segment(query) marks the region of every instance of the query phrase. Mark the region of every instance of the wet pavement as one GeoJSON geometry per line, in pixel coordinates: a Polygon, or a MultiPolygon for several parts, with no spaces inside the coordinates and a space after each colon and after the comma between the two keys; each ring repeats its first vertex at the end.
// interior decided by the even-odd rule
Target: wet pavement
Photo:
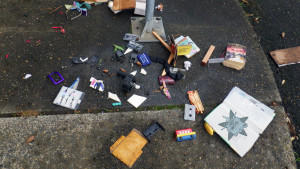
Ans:
{"type": "MultiPolygon", "coordinates": [[[[143,108],[166,105],[182,105],[188,102],[186,91],[197,89],[205,107],[221,103],[232,87],[237,86],[264,103],[268,104],[274,101],[281,102],[273,77],[264,54],[256,40],[256,35],[246,20],[241,8],[235,1],[213,2],[204,1],[191,3],[179,1],[166,2],[164,13],[155,12],[155,16],[162,16],[166,34],[180,34],[190,36],[195,43],[200,47],[201,51],[190,59],[192,65],[184,80],[177,81],[175,86],[168,86],[172,99],[170,100],[156,89],[160,88],[157,80],[163,68],[161,64],[155,63],[143,68],[148,72],[146,76],[138,73],[136,77],[141,88],[127,94],[122,92],[121,88],[122,78],[115,76],[116,72],[122,68],[129,72],[136,70],[140,71],[141,68],[135,65],[131,66],[128,55],[123,63],[110,60],[114,57],[113,50],[113,44],[124,46],[128,43],[122,40],[124,34],[130,32],[130,17],[134,15],[132,10],[128,10],[115,15],[109,10],[105,4],[94,7],[89,11],[88,16],[83,16],[71,21],[58,12],[65,12],[64,7],[49,15],[49,10],[41,10],[48,7],[53,8],[65,3],[61,1],[44,2],[39,8],[33,8],[36,2],[24,1],[16,7],[8,5],[4,16],[10,14],[12,19],[5,22],[1,27],[1,37],[2,41],[0,47],[2,55],[9,54],[8,58],[1,57],[1,91],[0,109],[2,114],[12,114],[25,111],[54,112],[68,110],[52,104],[62,86],[70,86],[77,77],[81,77],[78,90],[85,92],[85,96],[78,110],[114,110],[111,104],[115,101],[107,99],[107,92],[117,93],[123,103],[119,110],[135,110],[126,100],[133,94],[146,96],[147,100],[140,106],[143,108]],[[228,44],[233,42],[247,46],[247,63],[244,69],[238,71],[225,67],[220,64],[211,64],[205,68],[200,65],[202,59],[210,45],[215,45],[216,49],[211,58],[218,58],[228,44]],[[100,71],[96,66],[92,67],[87,64],[77,65],[72,63],[72,57],[91,57],[95,55],[101,56],[100,71]],[[89,87],[90,76],[100,80],[104,80],[105,88],[103,93],[96,91],[89,87]],[[57,70],[66,80],[56,86],[46,76],[57,70]],[[62,26],[66,31],[65,35],[50,28],[53,26],[62,26]],[[32,77],[26,80],[21,79],[27,74],[32,74],[32,77]],[[105,67],[110,73],[105,75],[102,71],[105,67]],[[19,9],[14,14],[15,8],[19,9]]],[[[169,58],[169,53],[161,43],[143,43],[144,47],[142,51],[149,55],[165,59],[169,58]]],[[[183,68],[183,62],[189,60],[184,57],[178,57],[177,67],[183,68]]]]}
{"type": "MultiPolygon", "coordinates": [[[[142,150],[143,152],[132,167],[135,168],[277,168],[288,168],[295,169],[296,165],[289,136],[288,129],[284,121],[284,111],[282,107],[274,107],[276,115],[273,121],[259,138],[250,151],[242,158],[236,153],[216,134],[210,136],[205,130],[203,126],[203,117],[197,116],[195,121],[187,121],[183,120],[183,109],[155,111],[147,111],[95,114],[81,114],[40,116],[36,117],[4,118],[0,119],[0,128],[2,132],[1,142],[0,165],[4,168],[119,168],[129,168],[110,153],[110,148],[121,135],[127,136],[132,129],[134,128],[142,132],[148,128],[153,121],[158,121],[165,129],[165,131],[160,130],[151,137],[151,143],[147,143],[142,150]],[[196,139],[180,142],[173,140],[175,130],[181,129],[190,128],[197,134],[196,139]],[[25,142],[30,136],[34,136],[34,141],[27,144],[25,142]]],[[[208,112],[213,109],[207,108],[208,112]]]]}
{"type": "MultiPolygon", "coordinates": [[[[201,51],[190,59],[192,66],[184,79],[179,81],[173,86],[168,86],[172,99],[168,99],[163,93],[157,91],[159,87],[158,78],[163,66],[155,62],[145,68],[147,75],[137,74],[137,82],[142,88],[127,94],[122,92],[121,87],[122,79],[114,74],[121,68],[129,72],[136,70],[140,71],[140,67],[130,64],[128,55],[123,63],[113,60],[113,43],[124,47],[127,43],[122,40],[124,34],[130,32],[130,18],[133,14],[133,10],[128,10],[115,15],[104,4],[94,7],[88,12],[88,16],[82,16],[72,21],[66,19],[63,8],[49,15],[48,12],[60,5],[73,3],[68,1],[4,1],[0,6],[3,11],[0,19],[3,23],[0,27],[1,36],[0,81],[0,111],[2,117],[10,117],[0,119],[2,149],[0,165],[6,168],[44,168],[50,165],[56,167],[72,166],[76,168],[98,168],[125,167],[122,163],[109,153],[109,147],[122,135],[127,135],[134,127],[142,131],[154,120],[161,121],[167,131],[157,133],[155,141],[144,148],[144,152],[135,165],[136,168],[239,168],[296,168],[288,130],[284,118],[284,109],[280,106],[273,107],[277,115],[246,156],[241,159],[218,135],[210,136],[203,129],[203,118],[225,99],[232,87],[237,86],[258,100],[268,105],[275,101],[281,104],[281,99],[269,64],[253,30],[238,2],[234,0],[217,1],[197,1],[188,3],[182,0],[164,1],[165,8],[163,13],[156,11],[154,16],[162,16],[166,34],[187,35],[200,47],[201,51]],[[247,62],[245,68],[239,71],[228,68],[220,64],[211,64],[205,68],[201,66],[201,60],[211,44],[217,46],[211,58],[218,58],[228,43],[239,43],[247,46],[247,62]],[[70,86],[77,77],[81,78],[78,89],[86,94],[77,112],[52,104],[62,86],[70,86]],[[198,115],[196,123],[183,121],[183,109],[141,112],[144,109],[155,109],[167,107],[181,107],[184,103],[189,103],[187,95],[188,90],[197,90],[205,107],[204,115],[198,115]],[[198,133],[199,139],[179,144],[172,139],[174,130],[191,127],[198,133]],[[97,55],[101,57],[100,70],[87,64],[76,65],[71,62],[73,57],[90,57],[97,55]],[[132,94],[144,95],[147,99],[137,110],[126,101],[132,94]],[[89,87],[90,76],[104,81],[105,87],[104,92],[99,92],[89,87]],[[46,76],[57,70],[65,79],[61,84],[55,85],[46,76]],[[117,93],[122,101],[122,106],[117,108],[112,107],[113,100],[107,99],[107,92],[117,93]],[[66,31],[65,35],[50,28],[54,26],[62,26],[66,31]],[[25,145],[24,140],[33,135],[37,138],[33,142],[25,145]],[[94,113],[88,114],[64,115],[67,113],[94,113]],[[33,75],[28,79],[22,79],[28,73],[33,75]],[[102,72],[105,67],[110,73],[106,74],[102,72]],[[43,114],[57,114],[50,116],[38,116],[43,114]],[[38,117],[12,117],[14,116],[36,116],[38,117]]],[[[160,43],[144,43],[143,53],[167,60],[169,53],[160,43]]],[[[177,66],[181,68],[186,58],[178,57],[177,66]]],[[[72,13],[73,17],[78,13],[72,13]]]]}

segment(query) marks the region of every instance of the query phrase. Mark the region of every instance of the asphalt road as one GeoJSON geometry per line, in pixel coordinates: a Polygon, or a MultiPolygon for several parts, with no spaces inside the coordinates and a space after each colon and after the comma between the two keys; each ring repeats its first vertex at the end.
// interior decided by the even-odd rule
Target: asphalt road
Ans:
{"type": "MultiPolygon", "coordinates": [[[[300,0],[278,0],[274,1],[270,0],[248,0],[246,1],[241,1],[241,4],[248,15],[251,23],[258,36],[261,46],[262,46],[267,57],[274,75],[282,100],[282,104],[285,109],[287,115],[291,120],[296,129],[291,131],[291,135],[299,137],[300,121],[300,64],[289,65],[279,68],[268,53],[277,49],[283,49],[293,47],[300,46],[300,12],[300,0]],[[283,31],[287,35],[283,38],[280,36],[283,31]]],[[[300,141],[296,139],[293,141],[294,151],[297,153],[295,157],[299,158],[300,150],[300,141]]],[[[298,166],[300,166],[300,162],[296,162],[298,166]]]]}
{"type": "MultiPolygon", "coordinates": [[[[237,1],[217,1],[213,2],[203,1],[197,1],[193,3],[185,3],[180,0],[165,3],[166,8],[164,12],[155,11],[155,15],[162,17],[167,36],[171,34],[190,36],[202,50],[190,59],[192,66],[186,74],[185,79],[176,82],[176,85],[168,86],[172,99],[168,99],[162,92],[157,92],[160,86],[157,79],[163,69],[162,65],[154,62],[143,68],[149,73],[145,76],[140,73],[136,74],[141,90],[132,90],[129,94],[122,92],[121,87],[123,79],[114,74],[122,68],[129,72],[142,69],[136,65],[131,66],[128,55],[124,62],[114,61],[113,43],[124,47],[127,43],[121,38],[130,31],[130,18],[133,14],[133,10],[126,10],[116,15],[104,4],[91,8],[87,16],[82,16],[74,20],[66,20],[64,7],[53,13],[47,13],[61,4],[69,4],[69,0],[57,1],[44,1],[39,7],[34,1],[24,1],[20,4],[15,1],[2,5],[4,10],[0,21],[2,21],[1,30],[2,42],[0,48],[4,56],[8,54],[7,58],[1,56],[1,76],[0,80],[1,86],[0,113],[5,114],[13,114],[26,111],[43,112],[56,112],[69,111],[52,103],[62,86],[70,86],[77,77],[81,77],[78,90],[86,93],[80,105],[78,110],[113,110],[117,111],[134,110],[135,108],[127,102],[128,98],[134,94],[148,97],[140,108],[175,105],[183,105],[188,102],[187,91],[192,90],[198,90],[204,106],[215,106],[221,103],[232,88],[237,86],[255,98],[267,104],[274,101],[281,102],[274,80],[267,61],[259,44],[255,38],[255,33],[252,29],[237,1]],[[247,54],[249,58],[244,69],[238,71],[226,67],[221,64],[212,64],[205,67],[200,65],[201,59],[205,54],[211,44],[217,46],[211,58],[218,58],[228,44],[233,42],[247,46],[247,54]],[[101,56],[100,70],[87,64],[76,65],[71,62],[73,57],[91,57],[95,55],[101,56]],[[89,87],[91,77],[104,81],[105,88],[103,92],[99,92],[89,87]],[[66,79],[61,83],[55,86],[47,76],[56,70],[66,79]],[[117,93],[122,102],[122,106],[116,108],[112,106],[113,100],[107,99],[108,92],[117,93]],[[66,30],[65,34],[53,31],[52,26],[61,26],[66,30]],[[21,79],[29,72],[33,76],[26,80],[21,79]],[[110,70],[109,74],[101,73],[104,68],[110,70]]],[[[161,43],[145,43],[142,52],[167,60],[170,54],[161,43]]],[[[183,68],[183,62],[189,59],[180,56],[177,61],[177,67],[183,68]]],[[[71,11],[69,15],[77,16],[75,11],[71,11]]]]}
{"type": "MultiPolygon", "coordinates": [[[[128,59],[123,63],[111,60],[113,48],[111,44],[126,45],[122,38],[124,34],[130,32],[130,18],[133,14],[132,10],[125,11],[115,16],[106,6],[102,5],[93,8],[86,17],[82,16],[72,21],[66,19],[63,8],[49,16],[48,12],[60,5],[72,3],[68,0],[40,1],[23,0],[3,1],[0,7],[2,11],[0,19],[0,35],[2,40],[0,44],[1,57],[0,92],[0,112],[12,116],[16,115],[25,116],[38,116],[40,112],[51,111],[57,114],[65,114],[65,108],[57,106],[52,103],[55,97],[62,86],[70,86],[79,75],[82,79],[78,89],[86,93],[85,98],[79,109],[99,114],[99,110],[114,109],[111,105],[112,101],[107,99],[107,90],[119,95],[123,102],[121,110],[135,109],[125,101],[132,93],[128,95],[121,92],[120,87],[121,79],[113,74],[122,67],[129,72],[140,69],[139,67],[130,65],[128,59]],[[97,54],[102,58],[101,68],[108,68],[111,72],[110,76],[97,69],[86,64],[74,65],[71,61],[73,57],[85,56],[90,57],[97,54]],[[106,84],[105,93],[99,93],[89,87],[90,76],[99,79],[104,79],[106,84]],[[53,71],[58,71],[64,76],[65,81],[58,85],[54,85],[46,76],[53,71]],[[61,34],[50,28],[53,26],[63,26],[66,30],[66,34],[61,34]],[[27,80],[22,79],[26,73],[31,73],[33,76],[27,80]]],[[[256,35],[236,0],[213,1],[197,1],[187,4],[185,0],[166,1],[165,10],[162,14],[156,11],[156,15],[162,15],[165,28],[167,34],[181,34],[188,35],[201,47],[201,52],[190,60],[193,64],[185,79],[169,87],[172,96],[172,100],[167,99],[161,92],[153,92],[158,89],[157,77],[163,69],[161,65],[154,63],[144,69],[148,72],[147,76],[138,75],[142,88],[134,93],[146,96],[146,92],[150,93],[147,100],[141,107],[146,109],[152,106],[182,105],[188,102],[186,91],[191,90],[198,90],[205,107],[214,107],[222,102],[233,86],[237,86],[264,103],[269,105],[273,102],[282,103],[267,59],[269,59],[272,68],[277,70],[269,57],[265,57],[256,35]],[[220,64],[216,64],[205,67],[200,66],[201,59],[211,44],[218,46],[212,57],[216,59],[225,48],[228,42],[240,43],[247,46],[247,52],[248,60],[245,68],[240,71],[227,68],[220,64]]],[[[268,146],[273,151],[283,152],[278,141],[275,147],[271,143],[277,139],[290,143],[286,132],[278,137],[272,129],[284,125],[282,109],[280,114],[269,129],[270,134],[265,136],[268,144],[259,144],[264,146],[253,152],[254,156],[257,151],[271,155],[267,160],[259,157],[261,161],[266,161],[269,166],[274,161],[279,161],[278,166],[286,167],[287,165],[279,160],[281,153],[275,157],[268,150],[268,146]]],[[[150,43],[144,45],[144,51],[151,55],[166,59],[170,53],[159,43],[150,43]]],[[[128,127],[130,113],[120,124],[116,114],[112,115],[122,130],[128,127]]],[[[179,58],[178,63],[179,67],[183,67],[184,58],[179,58]]],[[[292,76],[290,81],[285,75],[286,81],[285,85],[292,82],[292,76]]],[[[8,131],[8,135],[16,131],[9,132],[4,125],[4,131],[8,131]]],[[[22,140],[24,136],[20,136],[15,141],[22,140]]],[[[207,109],[205,115],[209,113],[212,109],[207,109]]],[[[243,159],[251,166],[252,162],[243,159]]],[[[49,130],[49,138],[53,132],[49,130]]],[[[283,79],[277,79],[278,84],[283,79]]],[[[287,130],[282,127],[282,133],[287,130]]],[[[115,126],[110,126],[112,131],[115,126]]],[[[289,34],[287,30],[286,40],[289,34]]],[[[42,120],[38,123],[43,125],[42,120]]],[[[11,143],[8,138],[7,143],[11,143]]],[[[64,117],[54,116],[58,118],[64,117]]]]}

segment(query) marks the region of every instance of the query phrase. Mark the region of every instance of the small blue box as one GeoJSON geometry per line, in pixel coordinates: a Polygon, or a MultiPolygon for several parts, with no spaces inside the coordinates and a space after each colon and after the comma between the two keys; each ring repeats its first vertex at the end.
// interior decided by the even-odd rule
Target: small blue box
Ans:
{"type": "Polygon", "coordinates": [[[151,62],[147,54],[145,53],[143,53],[137,56],[143,67],[144,66],[151,64],[151,62]]]}

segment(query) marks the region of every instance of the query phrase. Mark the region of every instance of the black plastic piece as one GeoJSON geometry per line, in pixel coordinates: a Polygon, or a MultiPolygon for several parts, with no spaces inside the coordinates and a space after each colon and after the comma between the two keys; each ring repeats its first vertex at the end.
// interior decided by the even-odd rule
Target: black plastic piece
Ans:
{"type": "Polygon", "coordinates": [[[122,50],[118,50],[115,52],[117,59],[117,61],[121,61],[120,60],[123,62],[125,57],[124,56],[124,52],[122,50]]]}
{"type": "Polygon", "coordinates": [[[131,53],[130,59],[130,63],[136,63],[137,61],[137,54],[133,53],[131,53]]]}
{"type": "Polygon", "coordinates": [[[133,86],[134,88],[134,82],[135,84],[136,80],[134,76],[128,73],[124,72],[123,72],[119,70],[117,73],[117,75],[123,77],[124,79],[123,83],[122,84],[122,89],[126,92],[130,92],[132,88],[133,86]]]}
{"type": "Polygon", "coordinates": [[[148,127],[144,132],[143,130],[143,135],[147,138],[150,143],[151,141],[150,139],[159,129],[164,130],[165,130],[163,126],[162,126],[157,122],[156,121],[152,123],[150,127],[148,127]]]}
{"type": "Polygon", "coordinates": [[[94,55],[94,56],[90,58],[87,62],[89,64],[90,64],[91,67],[95,66],[99,61],[100,59],[100,57],[96,55],[94,55]]]}

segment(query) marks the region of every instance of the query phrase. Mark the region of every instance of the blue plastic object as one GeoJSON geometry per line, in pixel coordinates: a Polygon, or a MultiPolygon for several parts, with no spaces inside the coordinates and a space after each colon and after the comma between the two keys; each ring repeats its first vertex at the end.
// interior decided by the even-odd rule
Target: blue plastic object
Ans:
{"type": "Polygon", "coordinates": [[[112,103],[112,106],[121,106],[123,104],[120,102],[115,102],[117,103],[112,103]]]}
{"type": "Polygon", "coordinates": [[[144,66],[151,64],[151,62],[147,54],[145,53],[143,53],[137,56],[143,67],[144,66]]]}
{"type": "Polygon", "coordinates": [[[192,134],[192,135],[183,136],[177,137],[177,141],[183,141],[188,140],[192,140],[196,138],[196,134],[192,134]]]}
{"type": "Polygon", "coordinates": [[[64,82],[64,79],[60,73],[56,71],[52,73],[47,76],[47,77],[51,79],[54,84],[56,85],[62,82],[63,80],[64,82]],[[60,77],[60,80],[58,81],[56,81],[52,78],[52,74],[53,75],[56,74],[60,77]]]}

